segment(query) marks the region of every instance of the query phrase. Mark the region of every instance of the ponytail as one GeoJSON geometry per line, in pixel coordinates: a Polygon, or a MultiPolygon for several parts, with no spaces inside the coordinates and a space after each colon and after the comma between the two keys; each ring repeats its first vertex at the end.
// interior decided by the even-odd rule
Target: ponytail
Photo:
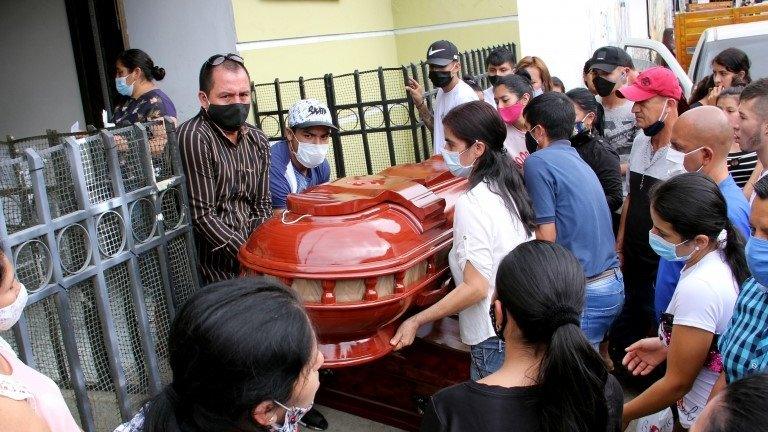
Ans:
{"type": "Polygon", "coordinates": [[[547,432],[589,432],[606,430],[608,422],[608,410],[605,394],[608,373],[601,357],[588,341],[579,327],[579,318],[584,307],[586,281],[582,267],[577,259],[565,248],[557,244],[539,240],[534,240],[519,245],[503,259],[499,266],[496,277],[497,296],[507,314],[513,319],[522,333],[523,343],[543,353],[537,376],[537,390],[534,406],[540,419],[540,430],[547,432]]]}
{"type": "Polygon", "coordinates": [[[144,422],[141,430],[144,432],[156,431],[181,432],[181,428],[177,419],[177,410],[182,407],[177,394],[172,387],[172,385],[168,385],[156,396],[149,401],[143,408],[144,414],[144,422]]]}
{"type": "Polygon", "coordinates": [[[745,252],[745,243],[743,235],[737,230],[728,218],[725,225],[727,237],[723,251],[728,264],[738,285],[741,286],[750,276],[750,272],[746,261],[745,252]]]}

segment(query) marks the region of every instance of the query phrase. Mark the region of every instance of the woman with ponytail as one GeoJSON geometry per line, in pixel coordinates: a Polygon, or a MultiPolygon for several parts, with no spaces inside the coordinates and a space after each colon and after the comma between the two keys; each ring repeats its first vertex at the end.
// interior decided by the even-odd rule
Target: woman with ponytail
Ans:
{"type": "Polygon", "coordinates": [[[185,303],[174,320],[169,337],[169,350],[173,381],[157,396],[147,403],[132,421],[117,428],[114,432],[297,431],[298,420],[311,408],[319,384],[318,370],[325,360],[317,348],[315,333],[299,298],[288,288],[263,278],[241,278],[217,283],[200,290],[185,303]]]}
{"type": "Polygon", "coordinates": [[[128,49],[118,55],[115,65],[115,83],[117,92],[123,97],[122,101],[115,109],[113,121],[118,127],[127,126],[137,122],[142,123],[162,118],[166,116],[176,119],[177,115],[175,107],[172,101],[162,90],[158,88],[155,82],[164,79],[166,72],[162,67],[156,65],[147,53],[139,49],[128,49]]]}
{"type": "Polygon", "coordinates": [[[421,432],[446,431],[470,431],[615,432],[619,430],[623,397],[622,390],[616,379],[609,375],[602,359],[580,329],[579,322],[584,305],[586,281],[581,263],[566,249],[556,243],[534,240],[519,245],[501,261],[496,276],[496,298],[490,308],[491,322],[495,332],[506,341],[506,350],[503,365],[498,371],[477,382],[466,382],[440,391],[432,399],[426,410],[421,428],[421,432]]]}
{"type": "Polygon", "coordinates": [[[728,218],[726,201],[716,183],[707,176],[697,173],[688,173],[674,177],[655,188],[651,196],[651,213],[653,227],[649,234],[649,243],[657,254],[669,261],[681,261],[685,263],[670,303],[660,320],[659,337],[643,339],[629,346],[623,362],[634,375],[646,375],[662,362],[666,361],[666,374],[645,391],[624,406],[624,425],[634,419],[652,414],[674,405],[678,410],[680,427],[690,428],[705,406],[713,386],[723,369],[722,357],[717,347],[718,338],[728,328],[740,286],[749,276],[744,251],[744,239],[728,218]]]}
{"type": "Polygon", "coordinates": [[[497,77],[496,82],[493,88],[494,98],[499,114],[506,126],[507,131],[504,146],[518,168],[522,168],[524,160],[528,157],[529,153],[526,147],[525,133],[526,131],[525,120],[522,114],[523,110],[532,98],[533,90],[530,79],[530,75],[523,69],[513,74],[497,77]]]}
{"type": "Polygon", "coordinates": [[[456,288],[435,304],[404,321],[390,342],[397,349],[411,345],[420,326],[458,313],[461,340],[470,347],[472,360],[470,374],[474,381],[484,377],[500,368],[504,355],[504,344],[495,334],[487,316],[496,279],[496,269],[506,254],[519,244],[533,238],[533,211],[520,174],[503,146],[506,129],[496,110],[484,101],[473,101],[456,106],[444,117],[445,145],[442,155],[448,168],[454,175],[468,178],[468,190],[457,199],[454,211],[453,245],[448,258],[451,272],[456,288]]]}

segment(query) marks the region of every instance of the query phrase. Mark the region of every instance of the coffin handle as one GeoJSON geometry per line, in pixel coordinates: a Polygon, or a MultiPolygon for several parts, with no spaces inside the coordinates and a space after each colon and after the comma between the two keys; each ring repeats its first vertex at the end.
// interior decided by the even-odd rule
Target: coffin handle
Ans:
{"type": "Polygon", "coordinates": [[[415,305],[419,307],[428,307],[434,304],[442,298],[454,288],[453,278],[449,278],[444,280],[440,287],[436,289],[422,292],[415,296],[414,301],[415,305]]]}

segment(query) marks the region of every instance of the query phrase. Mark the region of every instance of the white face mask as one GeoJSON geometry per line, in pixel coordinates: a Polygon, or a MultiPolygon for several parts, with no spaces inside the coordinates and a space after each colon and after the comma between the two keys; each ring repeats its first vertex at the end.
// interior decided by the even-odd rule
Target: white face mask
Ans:
{"type": "Polygon", "coordinates": [[[6,331],[12,328],[19,320],[27,303],[28,293],[24,285],[20,283],[20,289],[15,301],[11,304],[0,309],[0,331],[6,331]]]}
{"type": "Polygon", "coordinates": [[[324,162],[329,149],[329,145],[307,143],[303,142],[299,142],[296,154],[298,161],[307,168],[315,168],[324,162]]]}
{"type": "Polygon", "coordinates": [[[306,407],[294,407],[290,408],[276,401],[274,402],[286,410],[283,424],[273,423],[270,426],[271,430],[275,432],[293,432],[298,430],[298,425],[301,418],[312,408],[312,404],[306,407]]]}

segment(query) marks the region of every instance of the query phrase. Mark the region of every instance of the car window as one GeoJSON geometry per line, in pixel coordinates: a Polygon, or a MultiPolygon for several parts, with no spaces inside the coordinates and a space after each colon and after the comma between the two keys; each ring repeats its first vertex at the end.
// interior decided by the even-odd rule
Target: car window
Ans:
{"type": "Polygon", "coordinates": [[[646,47],[626,46],[626,50],[632,59],[636,70],[639,71],[643,71],[654,66],[664,65],[663,61],[655,50],[646,47]]]}
{"type": "Polygon", "coordinates": [[[698,82],[704,77],[712,73],[711,63],[714,57],[726,48],[735,47],[744,51],[748,55],[751,62],[750,75],[754,79],[768,76],[768,35],[757,35],[740,38],[728,39],[705,43],[702,47],[700,55],[697,61],[694,77],[694,83],[698,82]]]}

